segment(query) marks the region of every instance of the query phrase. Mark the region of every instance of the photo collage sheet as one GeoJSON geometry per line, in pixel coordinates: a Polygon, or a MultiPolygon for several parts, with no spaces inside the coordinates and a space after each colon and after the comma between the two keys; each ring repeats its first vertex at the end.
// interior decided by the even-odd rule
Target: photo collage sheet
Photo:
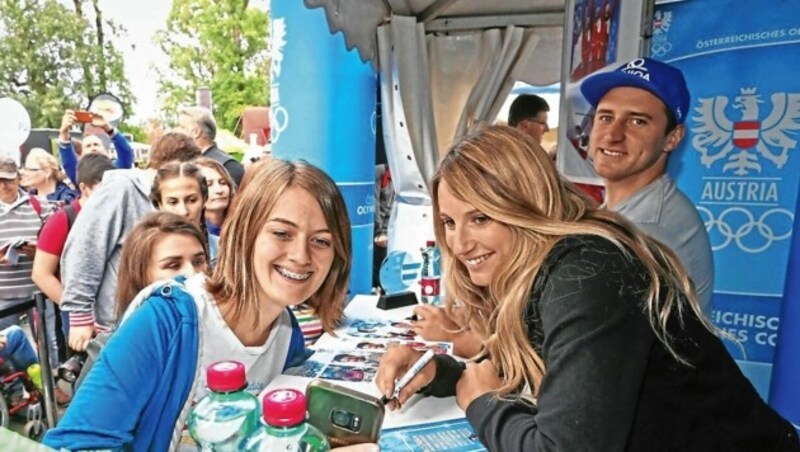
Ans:
{"type": "Polygon", "coordinates": [[[376,375],[380,359],[388,347],[397,344],[404,344],[422,352],[432,348],[435,353],[452,355],[452,343],[444,342],[428,342],[417,338],[409,320],[363,319],[346,318],[342,326],[336,330],[336,337],[327,335],[312,347],[314,353],[300,366],[289,368],[283,374],[307,378],[318,378],[349,383],[372,383],[376,375]]]}

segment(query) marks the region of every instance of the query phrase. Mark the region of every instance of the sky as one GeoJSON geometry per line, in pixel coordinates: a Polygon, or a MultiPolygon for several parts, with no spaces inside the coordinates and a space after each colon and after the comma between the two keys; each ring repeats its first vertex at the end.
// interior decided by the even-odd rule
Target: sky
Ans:
{"type": "MultiPolygon", "coordinates": [[[[171,0],[135,0],[131,1],[109,0],[100,0],[100,7],[104,15],[124,27],[128,31],[125,35],[115,40],[116,47],[122,52],[125,59],[125,70],[133,93],[136,99],[132,112],[126,112],[127,120],[133,123],[143,122],[149,118],[157,116],[160,107],[157,100],[157,76],[156,67],[166,68],[168,60],[165,55],[154,43],[155,32],[164,28],[172,4],[171,0]]],[[[268,9],[269,0],[249,0],[252,6],[262,9],[268,9]]],[[[59,0],[60,2],[72,6],[72,0],[59,0]]]]}
{"type": "Polygon", "coordinates": [[[157,115],[157,77],[155,66],[166,67],[167,59],[165,55],[153,42],[156,31],[163,29],[171,6],[171,1],[155,0],[137,0],[133,1],[101,0],[100,6],[105,15],[117,23],[125,27],[127,34],[116,40],[117,47],[124,55],[126,74],[136,101],[132,112],[127,112],[128,121],[140,122],[157,115]]]}

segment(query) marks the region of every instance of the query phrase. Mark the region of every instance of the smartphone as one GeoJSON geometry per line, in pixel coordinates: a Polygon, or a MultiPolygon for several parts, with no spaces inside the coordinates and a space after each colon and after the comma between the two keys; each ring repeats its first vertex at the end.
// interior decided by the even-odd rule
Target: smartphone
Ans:
{"type": "Polygon", "coordinates": [[[4,257],[8,265],[17,265],[19,261],[19,255],[18,248],[13,246],[7,246],[4,257]]]}
{"type": "Polygon", "coordinates": [[[9,254],[13,254],[17,251],[15,249],[22,245],[22,243],[19,238],[15,238],[8,241],[0,245],[0,253],[7,259],[9,254]]]}
{"type": "Polygon", "coordinates": [[[78,110],[73,112],[76,119],[76,122],[81,123],[89,123],[92,121],[93,117],[92,113],[85,111],[78,110]]]}
{"type": "Polygon", "coordinates": [[[328,438],[332,447],[338,447],[366,443],[377,443],[379,438],[385,412],[384,404],[376,397],[345,387],[321,380],[314,380],[306,387],[306,394],[308,406],[309,422],[323,432],[328,438]]]}

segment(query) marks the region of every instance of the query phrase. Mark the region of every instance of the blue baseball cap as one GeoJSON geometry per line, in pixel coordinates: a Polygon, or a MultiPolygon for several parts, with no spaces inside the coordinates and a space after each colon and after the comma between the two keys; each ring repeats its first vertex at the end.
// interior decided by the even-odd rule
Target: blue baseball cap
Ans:
{"type": "Polygon", "coordinates": [[[684,123],[690,104],[690,96],[682,71],[668,64],[649,58],[637,58],[622,65],[613,71],[605,72],[593,75],[585,79],[580,86],[581,93],[595,109],[604,95],[613,88],[622,87],[633,87],[645,90],[659,98],[673,115],[677,124],[684,123]]]}

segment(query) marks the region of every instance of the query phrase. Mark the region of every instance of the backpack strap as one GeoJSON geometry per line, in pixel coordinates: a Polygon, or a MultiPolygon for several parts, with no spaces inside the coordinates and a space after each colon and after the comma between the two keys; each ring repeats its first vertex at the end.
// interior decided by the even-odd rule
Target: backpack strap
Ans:
{"type": "Polygon", "coordinates": [[[64,208],[65,213],[67,218],[67,231],[70,231],[75,221],[77,216],[77,212],[73,204],[67,204],[64,208]]]}
{"type": "Polygon", "coordinates": [[[40,218],[41,220],[42,212],[42,206],[40,202],[37,197],[33,195],[29,195],[28,199],[32,207],[37,214],[40,218]]]}

